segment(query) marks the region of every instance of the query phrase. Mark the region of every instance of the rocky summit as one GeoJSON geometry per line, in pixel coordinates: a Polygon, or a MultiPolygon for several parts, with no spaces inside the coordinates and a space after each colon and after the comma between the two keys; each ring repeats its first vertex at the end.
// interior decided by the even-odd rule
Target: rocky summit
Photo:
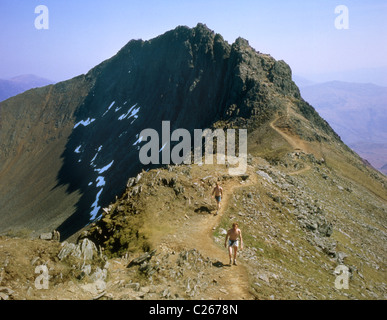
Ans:
{"type": "MultiPolygon", "coordinates": [[[[386,299],[386,244],[387,178],[364,163],[301,96],[287,64],[257,51],[242,37],[231,44],[201,23],[194,28],[179,27],[149,41],[132,40],[113,57],[97,66],[84,75],[54,85],[31,90],[0,103],[0,217],[0,269],[0,293],[6,298],[100,299],[386,299]],[[246,173],[231,176],[229,163],[141,164],[138,151],[144,144],[139,134],[145,129],[153,129],[162,136],[162,122],[169,121],[171,131],[182,127],[192,135],[195,129],[246,129],[248,150],[246,173]],[[225,234],[235,220],[243,231],[244,249],[239,252],[237,267],[229,265],[224,243],[225,234]],[[34,285],[34,268],[42,264],[49,266],[50,288],[42,291],[34,285]],[[216,180],[225,188],[222,206],[217,216],[211,193],[216,180]],[[343,288],[343,269],[348,277],[348,286],[343,288]]],[[[161,141],[157,149],[161,163],[164,145],[161,141]]]]}

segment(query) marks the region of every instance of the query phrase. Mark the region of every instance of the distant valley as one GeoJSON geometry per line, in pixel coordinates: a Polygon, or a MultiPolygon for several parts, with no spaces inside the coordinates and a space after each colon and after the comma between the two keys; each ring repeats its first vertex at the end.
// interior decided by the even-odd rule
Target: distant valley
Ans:
{"type": "Polygon", "coordinates": [[[302,78],[294,79],[298,84],[303,98],[317,109],[319,113],[332,127],[341,137],[344,142],[348,145],[363,158],[367,160],[372,166],[386,174],[387,170],[387,128],[385,125],[387,122],[387,87],[378,86],[370,83],[366,84],[335,81],[317,84],[302,78]]]}
{"type": "Polygon", "coordinates": [[[0,101],[3,101],[18,94],[22,93],[27,90],[34,88],[45,86],[54,83],[53,81],[34,75],[22,75],[7,79],[0,79],[0,101]]]}

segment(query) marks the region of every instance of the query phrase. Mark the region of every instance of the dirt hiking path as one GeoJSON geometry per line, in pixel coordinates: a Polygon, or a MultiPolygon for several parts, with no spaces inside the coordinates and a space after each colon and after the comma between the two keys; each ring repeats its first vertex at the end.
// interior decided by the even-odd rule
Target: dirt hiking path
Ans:
{"type": "MultiPolygon", "coordinates": [[[[254,175],[250,175],[249,179],[245,182],[240,183],[240,180],[235,179],[220,184],[223,188],[223,196],[220,209],[218,215],[215,215],[215,211],[203,214],[195,214],[186,219],[186,220],[167,241],[168,247],[175,250],[190,249],[195,248],[205,257],[207,257],[216,262],[216,267],[212,268],[213,275],[211,275],[218,285],[217,290],[213,290],[212,294],[208,299],[219,300],[217,299],[240,300],[245,299],[250,300],[255,298],[249,291],[250,286],[247,271],[243,264],[243,260],[237,258],[238,265],[229,265],[228,249],[223,246],[224,237],[222,240],[222,247],[215,243],[213,236],[213,232],[220,222],[224,213],[229,206],[230,199],[236,189],[246,187],[255,183],[257,179],[254,175]]],[[[211,197],[211,205],[216,206],[215,199],[211,197]]],[[[210,199],[209,195],[205,198],[210,199]]]]}
{"type": "Polygon", "coordinates": [[[280,117],[277,115],[274,120],[270,123],[270,127],[282,136],[294,149],[294,150],[298,150],[302,151],[307,152],[307,147],[304,141],[297,137],[293,135],[291,135],[278,128],[275,124],[279,119],[280,117]]]}
{"type": "MultiPolygon", "coordinates": [[[[309,150],[309,149],[305,141],[294,135],[289,134],[284,131],[280,129],[275,125],[278,120],[279,120],[280,116],[278,114],[270,124],[270,127],[282,136],[289,144],[296,151],[301,151],[307,153],[314,153],[309,150]]],[[[310,165],[306,165],[306,167],[297,171],[295,171],[288,174],[290,175],[296,175],[301,174],[311,169],[310,165]]],[[[289,105],[287,108],[287,112],[289,115],[290,110],[289,105]]]]}
{"type": "MultiPolygon", "coordinates": [[[[197,249],[204,257],[208,257],[213,261],[217,261],[217,266],[211,275],[218,284],[219,289],[214,291],[207,299],[228,299],[232,300],[247,299],[257,299],[250,291],[249,278],[247,270],[242,260],[237,258],[238,266],[229,265],[229,258],[227,248],[223,247],[223,239],[221,246],[214,241],[213,232],[220,223],[223,215],[229,206],[230,198],[238,188],[244,188],[259,182],[257,177],[254,173],[249,175],[248,179],[242,182],[237,179],[221,183],[223,190],[223,197],[218,215],[214,215],[215,211],[203,214],[195,214],[190,216],[186,216],[186,220],[175,230],[174,234],[163,240],[171,250],[197,249]]],[[[277,132],[296,150],[307,152],[307,147],[304,141],[279,129],[275,125],[279,119],[278,115],[270,124],[271,128],[277,132]]],[[[309,170],[311,166],[307,166],[300,170],[289,173],[292,175],[297,175],[309,170]]],[[[210,198],[208,194],[205,201],[215,207],[216,203],[214,198],[210,198]]]]}

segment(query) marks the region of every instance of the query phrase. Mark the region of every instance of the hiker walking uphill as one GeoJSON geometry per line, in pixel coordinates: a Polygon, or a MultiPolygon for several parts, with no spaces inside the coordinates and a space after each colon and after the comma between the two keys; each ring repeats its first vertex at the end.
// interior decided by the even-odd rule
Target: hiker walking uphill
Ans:
{"type": "Polygon", "coordinates": [[[215,195],[215,199],[217,203],[217,210],[215,215],[217,215],[221,206],[220,204],[223,194],[223,189],[220,185],[218,181],[212,192],[212,196],[215,195]]]}
{"type": "Polygon", "coordinates": [[[227,247],[227,239],[228,241],[229,263],[231,266],[232,260],[234,265],[237,265],[236,259],[238,247],[239,245],[239,239],[240,241],[240,247],[242,251],[243,249],[243,242],[242,233],[240,229],[239,228],[237,223],[233,223],[231,229],[227,232],[225,240],[225,247],[227,247]],[[233,253],[233,258],[232,256],[233,253]]]}

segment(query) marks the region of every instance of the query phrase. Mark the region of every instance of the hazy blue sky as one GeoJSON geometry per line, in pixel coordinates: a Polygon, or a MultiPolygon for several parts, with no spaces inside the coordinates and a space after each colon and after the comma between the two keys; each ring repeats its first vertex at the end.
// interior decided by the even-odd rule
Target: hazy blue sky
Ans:
{"type": "Polygon", "coordinates": [[[362,69],[367,75],[364,79],[370,76],[370,69],[375,70],[375,78],[387,64],[387,0],[381,0],[272,0],[266,1],[254,0],[156,0],[109,0],[0,0],[0,78],[7,78],[22,74],[34,74],[57,81],[64,80],[86,72],[99,63],[112,56],[131,39],[150,39],[180,25],[195,26],[199,22],[205,23],[209,28],[222,35],[230,44],[239,36],[246,38],[255,49],[270,54],[277,59],[283,59],[291,66],[293,73],[311,78],[315,75],[347,73],[362,69]],[[34,13],[37,5],[46,5],[49,11],[49,30],[37,30],[34,23],[39,14],[34,13]],[[335,24],[335,8],[340,5],[346,5],[349,11],[349,29],[336,29],[335,24]]]}

